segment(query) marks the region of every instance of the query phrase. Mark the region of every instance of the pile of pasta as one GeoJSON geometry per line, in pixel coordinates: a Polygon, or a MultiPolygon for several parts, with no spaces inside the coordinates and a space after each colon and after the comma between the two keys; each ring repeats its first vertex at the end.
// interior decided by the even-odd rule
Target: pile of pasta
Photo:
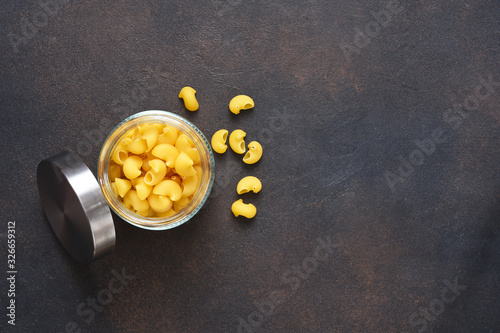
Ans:
{"type": "Polygon", "coordinates": [[[113,192],[123,205],[136,214],[147,217],[167,217],[175,214],[188,206],[201,182],[202,171],[200,155],[193,143],[184,133],[169,125],[158,123],[142,124],[129,131],[121,137],[113,151],[108,173],[109,178],[113,192]]]}

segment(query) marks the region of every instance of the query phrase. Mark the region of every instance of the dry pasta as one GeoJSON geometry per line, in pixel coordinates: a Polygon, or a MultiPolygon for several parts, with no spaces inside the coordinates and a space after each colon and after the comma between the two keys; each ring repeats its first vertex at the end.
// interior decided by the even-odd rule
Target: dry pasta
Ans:
{"type": "Polygon", "coordinates": [[[244,110],[252,108],[255,106],[253,99],[248,96],[244,95],[238,95],[231,100],[229,104],[229,108],[231,112],[235,114],[239,114],[241,110],[244,110]]]}
{"type": "Polygon", "coordinates": [[[212,149],[216,152],[220,154],[221,154],[225,153],[227,149],[227,145],[226,143],[228,135],[228,130],[222,129],[216,132],[212,137],[211,141],[212,149]]]}
{"type": "Polygon", "coordinates": [[[239,129],[237,129],[232,132],[229,138],[229,142],[231,149],[235,152],[239,154],[241,154],[245,153],[245,143],[244,139],[246,135],[246,134],[243,130],[239,129]]]}
{"type": "Polygon", "coordinates": [[[188,206],[201,183],[203,169],[199,152],[190,138],[173,126],[157,123],[141,124],[141,125],[130,130],[119,139],[112,153],[108,173],[112,192],[123,205],[138,215],[146,217],[169,218],[188,206]]]}
{"type": "Polygon", "coordinates": [[[233,213],[236,216],[234,217],[243,216],[247,218],[253,218],[256,214],[257,210],[256,207],[252,204],[245,204],[241,198],[233,203],[231,208],[233,213]]]}
{"type": "Polygon", "coordinates": [[[190,111],[196,111],[199,109],[199,105],[197,101],[195,96],[196,92],[196,90],[191,87],[183,87],[179,94],[179,98],[183,99],[186,109],[190,111]]]}
{"type": "Polygon", "coordinates": [[[248,144],[248,148],[249,148],[243,159],[243,161],[247,164],[253,164],[259,161],[262,156],[263,152],[262,146],[257,141],[253,141],[248,144]]]}

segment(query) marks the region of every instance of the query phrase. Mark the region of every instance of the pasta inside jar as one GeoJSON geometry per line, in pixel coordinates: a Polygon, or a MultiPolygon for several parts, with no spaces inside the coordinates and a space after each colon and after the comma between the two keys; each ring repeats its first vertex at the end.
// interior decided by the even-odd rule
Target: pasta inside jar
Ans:
{"type": "Polygon", "coordinates": [[[189,220],[201,207],[206,200],[213,184],[214,159],[208,141],[196,127],[182,117],[163,111],[145,111],[129,117],[112,132],[106,141],[100,155],[98,171],[102,190],[112,209],[125,220],[133,224],[149,229],[167,229],[189,220]]]}

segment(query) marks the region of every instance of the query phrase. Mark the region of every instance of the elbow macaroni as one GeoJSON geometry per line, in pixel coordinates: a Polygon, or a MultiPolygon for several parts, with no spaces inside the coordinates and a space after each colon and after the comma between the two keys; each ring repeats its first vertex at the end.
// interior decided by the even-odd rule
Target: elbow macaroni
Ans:
{"type": "Polygon", "coordinates": [[[180,176],[176,174],[172,174],[169,178],[170,180],[174,181],[180,185],[182,184],[182,180],[180,176]]]}
{"type": "Polygon", "coordinates": [[[159,135],[157,142],[157,144],[161,144],[165,143],[167,144],[174,145],[177,139],[178,133],[177,129],[171,126],[168,125],[163,128],[163,133],[159,135]]]}
{"type": "Polygon", "coordinates": [[[235,217],[241,216],[240,215],[250,219],[254,217],[255,216],[257,211],[256,207],[252,204],[245,204],[241,198],[233,203],[231,209],[235,217]]]}
{"type": "Polygon", "coordinates": [[[183,99],[186,109],[190,111],[196,111],[199,109],[199,105],[197,99],[196,101],[195,93],[196,95],[196,90],[191,87],[183,87],[179,94],[179,98],[183,99]]]}
{"type": "Polygon", "coordinates": [[[113,180],[116,178],[121,178],[122,173],[121,170],[121,166],[116,164],[111,164],[109,168],[109,172],[108,174],[110,179],[113,180]]]}
{"type": "Polygon", "coordinates": [[[131,182],[136,190],[139,199],[143,200],[147,198],[151,192],[153,188],[153,187],[149,185],[144,182],[144,177],[139,177],[135,179],[131,182]]]}
{"type": "Polygon", "coordinates": [[[228,135],[228,131],[224,129],[221,129],[216,132],[212,137],[211,141],[212,149],[216,152],[220,154],[226,153],[227,147],[226,143],[228,135]]]}
{"type": "Polygon", "coordinates": [[[263,152],[262,146],[257,141],[253,141],[248,144],[248,151],[245,155],[243,159],[243,161],[247,164],[253,164],[259,161],[262,156],[263,152]]]}
{"type": "Polygon", "coordinates": [[[175,144],[175,148],[182,152],[182,151],[185,152],[193,161],[195,165],[201,161],[200,156],[196,148],[193,147],[193,143],[192,142],[185,134],[181,134],[177,139],[175,144]]]}
{"type": "Polygon", "coordinates": [[[148,185],[152,186],[157,184],[161,182],[164,178],[167,172],[167,168],[166,163],[159,159],[155,159],[148,162],[151,168],[146,174],[144,178],[144,182],[148,185]]]}
{"type": "Polygon", "coordinates": [[[136,138],[138,139],[134,139],[128,146],[128,149],[131,153],[136,154],[141,154],[147,151],[147,143],[146,139],[142,138],[136,138]]]}
{"type": "Polygon", "coordinates": [[[182,183],[182,197],[186,197],[190,196],[196,192],[198,185],[198,178],[196,174],[195,175],[190,177],[186,177],[182,183]]]}
{"type": "Polygon", "coordinates": [[[169,197],[172,201],[176,201],[180,199],[182,195],[182,190],[180,185],[174,181],[172,180],[163,180],[153,188],[153,194],[169,197]]]}
{"type": "Polygon", "coordinates": [[[174,215],[189,205],[201,182],[203,169],[201,165],[201,157],[191,138],[173,126],[157,123],[143,124],[127,132],[119,140],[112,153],[108,171],[111,191],[124,206],[140,216],[147,217],[166,218],[174,215]]]}
{"type": "Polygon", "coordinates": [[[150,206],[154,211],[158,213],[162,213],[167,211],[172,208],[173,203],[171,199],[165,196],[159,195],[153,193],[153,194],[148,197],[148,201],[150,206]]]}
{"type": "Polygon", "coordinates": [[[175,168],[178,174],[183,178],[192,176],[196,174],[196,171],[193,166],[194,163],[192,159],[184,152],[180,152],[179,156],[178,157],[175,162],[175,168]]]}
{"type": "Polygon", "coordinates": [[[229,104],[229,108],[231,112],[235,114],[239,114],[240,110],[244,110],[252,108],[255,106],[253,99],[248,96],[244,95],[238,95],[231,100],[229,104]]]}
{"type": "Polygon", "coordinates": [[[244,139],[246,135],[246,133],[240,129],[237,129],[232,132],[229,138],[229,142],[231,149],[235,152],[239,154],[241,154],[245,153],[245,143],[244,139]]]}
{"type": "Polygon", "coordinates": [[[149,204],[147,200],[140,200],[135,190],[131,190],[127,192],[127,193],[123,198],[123,202],[126,207],[132,208],[136,211],[144,211],[149,209],[149,204]]]}
{"type": "Polygon", "coordinates": [[[175,211],[179,211],[185,208],[189,204],[190,200],[191,199],[187,197],[183,197],[177,201],[173,203],[174,209],[175,211]]]}
{"type": "Polygon", "coordinates": [[[160,144],[153,149],[152,152],[153,155],[165,161],[167,166],[170,168],[174,168],[176,159],[179,155],[179,151],[177,148],[170,144],[160,144]]]}
{"type": "Polygon", "coordinates": [[[255,193],[257,193],[261,190],[262,186],[261,181],[257,178],[253,176],[248,176],[243,178],[238,182],[237,187],[237,193],[240,194],[246,193],[251,191],[255,193]]]}
{"type": "Polygon", "coordinates": [[[132,182],[126,179],[115,178],[115,184],[118,194],[123,198],[132,187],[132,182]]]}
{"type": "Polygon", "coordinates": [[[143,132],[142,137],[146,142],[147,146],[146,152],[149,152],[155,145],[157,141],[159,134],[158,129],[153,125],[149,125],[151,126],[146,127],[143,132]]]}
{"type": "Polygon", "coordinates": [[[143,160],[138,156],[130,156],[124,161],[123,168],[123,172],[126,178],[130,179],[134,179],[140,176],[141,174],[141,169],[143,162],[143,160]]]}

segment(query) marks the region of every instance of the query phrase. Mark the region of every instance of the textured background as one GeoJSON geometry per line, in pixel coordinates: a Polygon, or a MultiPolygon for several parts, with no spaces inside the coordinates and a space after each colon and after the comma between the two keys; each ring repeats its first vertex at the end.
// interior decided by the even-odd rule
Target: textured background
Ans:
{"type": "Polygon", "coordinates": [[[44,8],[36,1],[3,1],[0,7],[1,46],[0,63],[1,148],[0,229],[0,332],[64,332],[73,325],[83,332],[361,332],[500,332],[500,233],[500,144],[500,85],[476,90],[482,79],[500,82],[500,5],[498,1],[407,1],[381,27],[372,15],[387,9],[389,1],[281,1],[237,0],[191,1],[66,1],[44,8]],[[232,151],[216,157],[217,174],[214,193],[206,207],[189,223],[171,231],[155,232],[138,229],[116,218],[117,243],[115,253],[86,267],[69,258],[52,232],[40,206],[36,184],[37,162],[64,150],[76,151],[95,172],[98,153],[110,126],[136,112],[150,109],[169,110],[190,119],[209,137],[219,128],[244,128],[248,139],[262,142],[266,154],[256,166],[245,166],[232,151]],[[8,220],[17,222],[17,326],[6,325],[6,252],[8,220]],[[259,208],[253,221],[233,218],[229,207],[236,198],[235,185],[241,177],[251,174],[263,179],[263,191],[245,198],[259,208]],[[107,287],[115,269],[136,277],[93,317],[77,314],[78,305],[107,287]],[[185,85],[196,87],[201,108],[196,114],[186,112],[176,94],[185,85]],[[230,98],[241,93],[253,96],[257,106],[235,117],[226,109],[230,98]],[[415,152],[416,144],[442,129],[445,138],[430,155],[415,152]],[[318,240],[335,243],[324,262],[313,260],[318,240]],[[447,283],[467,286],[453,295],[447,283]],[[346,58],[345,45],[358,48],[346,58]],[[393,190],[384,176],[391,173],[393,190]],[[407,160],[420,164],[408,169],[407,160]]]}

